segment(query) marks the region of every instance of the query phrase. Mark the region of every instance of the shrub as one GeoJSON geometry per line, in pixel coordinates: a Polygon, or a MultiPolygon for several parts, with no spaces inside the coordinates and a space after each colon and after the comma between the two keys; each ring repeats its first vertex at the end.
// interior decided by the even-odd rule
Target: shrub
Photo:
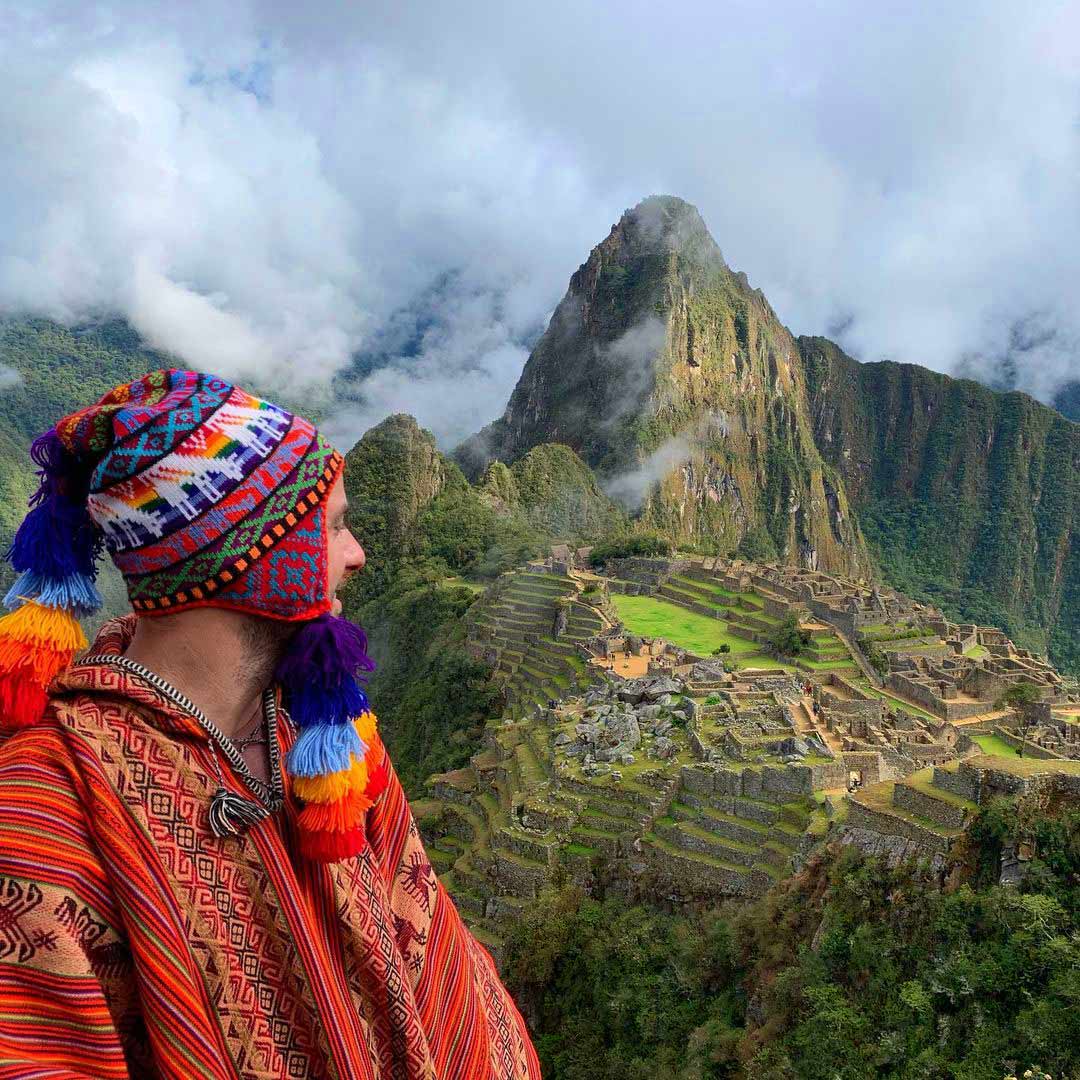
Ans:
{"type": "Polygon", "coordinates": [[[610,559],[633,557],[668,557],[675,551],[671,540],[656,534],[627,534],[598,544],[593,547],[590,556],[590,561],[593,566],[600,566],[610,559]]]}
{"type": "Polygon", "coordinates": [[[812,634],[800,626],[799,619],[795,612],[789,612],[783,621],[768,638],[768,644],[775,653],[782,656],[797,657],[812,644],[812,634]]]}

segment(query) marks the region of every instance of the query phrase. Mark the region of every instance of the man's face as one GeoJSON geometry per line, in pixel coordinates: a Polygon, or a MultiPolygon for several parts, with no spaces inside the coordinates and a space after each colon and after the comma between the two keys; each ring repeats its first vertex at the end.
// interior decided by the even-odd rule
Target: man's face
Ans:
{"type": "Polygon", "coordinates": [[[348,505],[340,473],[330,492],[326,504],[329,572],[328,577],[328,586],[333,599],[330,613],[336,616],[341,614],[342,604],[335,594],[346,578],[363,567],[365,563],[365,553],[349,529],[347,518],[348,505]]]}

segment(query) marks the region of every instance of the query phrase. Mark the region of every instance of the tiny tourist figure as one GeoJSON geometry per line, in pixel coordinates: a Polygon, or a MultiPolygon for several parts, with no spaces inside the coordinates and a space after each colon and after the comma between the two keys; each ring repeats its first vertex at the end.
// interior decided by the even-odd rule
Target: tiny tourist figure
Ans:
{"type": "Polygon", "coordinates": [[[31,447],[41,481],[8,555],[18,577],[4,600],[11,613],[0,619],[0,1076],[66,1078],[339,1078],[343,1080],[535,1080],[540,1068],[524,1024],[486,952],[468,931],[432,868],[365,695],[364,676],[372,667],[362,630],[340,616],[339,586],[364,565],[365,554],[347,524],[342,458],[309,422],[216,377],[170,369],[149,373],[58,422],[31,447]],[[100,610],[96,560],[106,550],[123,576],[134,613],[106,623],[90,648],[78,621],[100,610]]]}

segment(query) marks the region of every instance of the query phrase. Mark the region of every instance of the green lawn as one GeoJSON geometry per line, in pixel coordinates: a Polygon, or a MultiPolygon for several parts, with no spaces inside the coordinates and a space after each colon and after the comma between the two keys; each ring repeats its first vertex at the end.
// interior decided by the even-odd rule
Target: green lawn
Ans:
{"type": "Polygon", "coordinates": [[[758,651],[760,647],[754,642],[727,632],[722,622],[685,609],[671,603],[651,597],[613,594],[611,598],[622,621],[631,633],[652,637],[662,637],[676,645],[700,655],[708,656],[723,644],[729,644],[731,657],[746,657],[758,651]]]}
{"type": "Polygon", "coordinates": [[[1003,739],[999,735],[977,735],[972,737],[973,741],[978,745],[983,752],[990,755],[1010,757],[1019,757],[1018,752],[1003,739]]]}

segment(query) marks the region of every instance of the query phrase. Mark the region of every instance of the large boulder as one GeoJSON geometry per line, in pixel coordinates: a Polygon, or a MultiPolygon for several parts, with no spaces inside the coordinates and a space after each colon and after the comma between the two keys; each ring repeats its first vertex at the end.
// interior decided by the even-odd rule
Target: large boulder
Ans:
{"type": "Polygon", "coordinates": [[[582,722],[575,725],[575,732],[579,738],[583,743],[594,744],[599,741],[601,734],[601,728],[599,724],[594,723],[582,722]]]}
{"type": "Polygon", "coordinates": [[[662,760],[668,760],[675,756],[678,748],[676,743],[668,737],[658,737],[655,742],[652,749],[652,754],[656,757],[662,760]]]}
{"type": "Polygon", "coordinates": [[[630,749],[636,748],[641,743],[641,732],[637,717],[634,713],[623,713],[614,715],[608,719],[607,728],[608,738],[630,749]]]}
{"type": "Polygon", "coordinates": [[[696,719],[699,712],[699,705],[690,698],[684,698],[674,706],[674,711],[680,713],[686,717],[688,721],[696,719]]]}
{"type": "Polygon", "coordinates": [[[683,689],[683,684],[667,676],[659,676],[652,679],[643,687],[644,695],[651,701],[656,701],[666,695],[681,693],[683,689]]]}

